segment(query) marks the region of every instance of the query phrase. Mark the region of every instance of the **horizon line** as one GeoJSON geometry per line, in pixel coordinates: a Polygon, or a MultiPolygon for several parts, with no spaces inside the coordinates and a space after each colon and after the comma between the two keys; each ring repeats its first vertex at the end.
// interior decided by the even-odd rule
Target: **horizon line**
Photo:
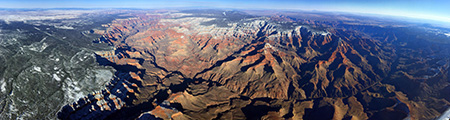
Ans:
{"type": "MultiPolygon", "coordinates": [[[[289,11],[310,12],[320,12],[337,13],[341,13],[354,14],[362,16],[373,17],[375,17],[371,15],[382,15],[386,17],[398,17],[395,19],[400,20],[399,17],[406,17],[410,19],[420,20],[421,23],[439,22],[448,24],[447,25],[445,25],[450,27],[450,18],[443,17],[439,17],[442,19],[432,19],[437,17],[433,16],[431,17],[429,16],[425,16],[419,17],[406,15],[392,14],[381,13],[373,12],[350,11],[342,10],[328,10],[308,9],[310,10],[304,9],[282,8],[278,9],[270,8],[233,8],[221,7],[199,6],[187,6],[185,7],[159,7],[155,8],[141,7],[37,7],[33,8],[13,7],[8,8],[6,7],[0,7],[0,10],[21,10],[19,9],[28,10],[38,9],[42,10],[61,9],[70,9],[91,10],[113,9],[132,9],[147,10],[168,9],[182,10],[195,9],[221,9],[242,10],[266,10],[285,11],[289,11]],[[426,22],[422,20],[431,20],[427,22],[426,22]]],[[[381,17],[383,16],[379,16],[377,17],[381,17]]]]}

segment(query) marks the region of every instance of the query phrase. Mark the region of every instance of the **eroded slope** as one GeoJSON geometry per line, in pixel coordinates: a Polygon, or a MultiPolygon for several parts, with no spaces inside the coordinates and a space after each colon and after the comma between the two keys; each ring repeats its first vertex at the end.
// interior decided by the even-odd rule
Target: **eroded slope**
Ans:
{"type": "Polygon", "coordinates": [[[394,86],[381,83],[390,74],[396,52],[391,46],[380,42],[355,31],[349,31],[342,29],[325,28],[314,25],[298,24],[288,20],[253,16],[234,11],[184,11],[186,12],[169,13],[136,14],[134,18],[116,20],[105,26],[110,27],[105,31],[96,31],[104,35],[98,41],[108,43],[116,48],[112,51],[97,52],[97,60],[102,64],[112,66],[118,70],[116,76],[104,91],[91,94],[70,105],[65,106],[57,116],[62,119],[102,119],[106,118],[123,119],[137,118],[146,119],[152,118],[171,119],[330,119],[385,119],[379,117],[388,116],[392,118],[403,118],[407,117],[418,118],[421,114],[415,108],[415,102],[410,101],[403,92],[396,91],[394,86]]]}

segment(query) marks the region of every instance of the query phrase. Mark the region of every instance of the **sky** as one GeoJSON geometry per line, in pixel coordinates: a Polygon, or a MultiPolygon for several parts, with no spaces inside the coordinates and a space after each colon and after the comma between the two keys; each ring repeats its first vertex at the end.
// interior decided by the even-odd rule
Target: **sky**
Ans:
{"type": "Polygon", "coordinates": [[[366,13],[386,15],[434,20],[444,22],[450,22],[450,0],[0,0],[0,8],[140,8],[149,9],[187,7],[209,7],[214,8],[249,9],[271,9],[290,10],[321,11],[351,12],[356,13],[366,13]]]}

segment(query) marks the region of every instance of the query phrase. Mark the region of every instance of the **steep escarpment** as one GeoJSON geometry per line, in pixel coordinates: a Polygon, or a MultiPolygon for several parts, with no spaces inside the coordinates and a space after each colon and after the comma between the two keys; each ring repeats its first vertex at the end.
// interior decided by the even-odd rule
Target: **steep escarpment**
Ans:
{"type": "Polygon", "coordinates": [[[231,12],[235,16],[248,16],[241,13],[232,11],[214,12],[189,12],[184,13],[158,14],[134,14],[135,18],[119,19],[105,26],[109,27],[98,41],[111,44],[116,48],[112,51],[96,51],[98,63],[111,66],[118,70],[114,78],[102,92],[93,93],[75,103],[65,106],[57,116],[62,119],[103,119],[107,118],[122,119],[149,119],[153,118],[170,119],[380,119],[384,116],[399,118],[411,117],[410,113],[415,112],[414,103],[409,100],[404,93],[397,91],[394,86],[379,82],[388,77],[394,62],[395,52],[390,45],[382,43],[355,31],[349,31],[342,29],[325,28],[304,24],[300,25],[294,24],[290,21],[282,21],[265,17],[243,17],[238,20],[228,20],[227,12],[231,12]],[[226,24],[216,23],[225,20],[226,24]]]}
{"type": "Polygon", "coordinates": [[[197,75],[198,78],[217,81],[223,85],[244,95],[254,98],[261,97],[265,97],[277,99],[288,99],[290,96],[293,99],[305,99],[325,97],[339,97],[355,94],[360,90],[369,87],[386,75],[389,69],[380,70],[380,68],[389,68],[389,64],[382,62],[388,60],[383,50],[376,46],[377,43],[368,39],[348,38],[343,39],[339,37],[340,33],[320,33],[309,31],[307,28],[299,27],[291,31],[274,31],[279,33],[269,35],[267,34],[256,40],[251,44],[242,49],[246,50],[233,55],[228,59],[220,62],[212,68],[197,75]],[[375,50],[366,49],[366,46],[351,42],[363,40],[367,44],[372,44],[375,50]],[[284,41],[285,46],[279,44],[284,41]]]}

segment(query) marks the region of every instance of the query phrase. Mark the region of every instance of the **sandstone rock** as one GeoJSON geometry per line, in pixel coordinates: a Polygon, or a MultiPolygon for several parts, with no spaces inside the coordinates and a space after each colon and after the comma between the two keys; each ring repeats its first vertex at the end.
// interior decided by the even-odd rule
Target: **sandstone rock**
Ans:
{"type": "Polygon", "coordinates": [[[112,51],[102,51],[96,52],[98,60],[119,70],[114,80],[101,92],[91,94],[75,103],[64,107],[58,115],[60,119],[102,119],[106,118],[123,119],[279,119],[384,119],[384,116],[421,118],[410,113],[417,113],[416,108],[422,107],[419,103],[409,100],[402,92],[396,91],[395,87],[380,82],[392,73],[391,70],[395,51],[377,41],[355,31],[347,31],[342,29],[322,28],[312,20],[313,25],[291,25],[292,20],[285,17],[256,17],[232,22],[228,21],[225,27],[217,22],[219,17],[206,17],[193,13],[169,15],[137,14],[135,18],[115,20],[104,33],[100,41],[111,44],[116,48],[112,51]]]}

